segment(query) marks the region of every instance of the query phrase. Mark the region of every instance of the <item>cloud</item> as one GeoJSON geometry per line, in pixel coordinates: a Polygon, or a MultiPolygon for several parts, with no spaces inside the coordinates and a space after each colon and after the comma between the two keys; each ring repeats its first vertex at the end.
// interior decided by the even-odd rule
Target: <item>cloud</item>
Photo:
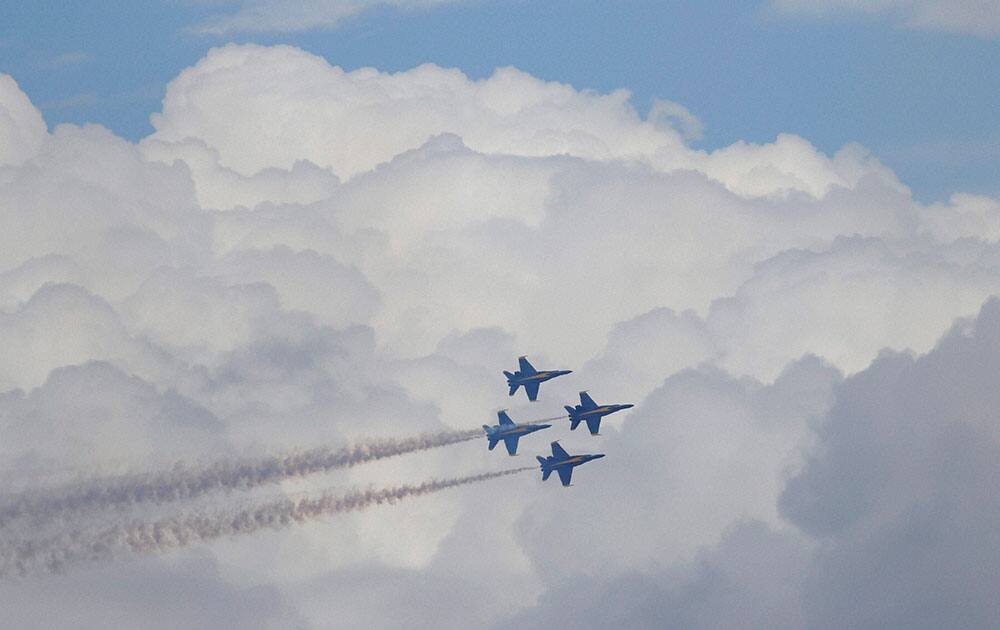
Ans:
{"type": "MultiPolygon", "coordinates": [[[[887,557],[907,512],[930,524],[912,536],[936,535],[941,513],[972,539],[989,514],[936,507],[950,492],[979,499],[989,466],[971,457],[967,490],[935,480],[946,459],[918,434],[895,445],[877,410],[885,407],[903,428],[911,388],[894,389],[885,365],[923,365],[964,332],[934,346],[956,318],[971,317],[998,288],[1000,206],[995,198],[957,193],[944,203],[922,205],[878,158],[852,144],[828,156],[794,134],[706,151],[689,147],[698,119],[670,104],[641,117],[624,90],[603,94],[543,80],[509,67],[479,81],[431,64],[393,74],[367,69],[347,72],[294,47],[227,46],[213,50],[171,82],[151,135],[134,145],[97,126],[62,125],[49,132],[37,110],[9,77],[0,80],[0,177],[0,415],[4,428],[0,500],[31,484],[220,454],[247,456],[482,425],[504,405],[518,421],[555,415],[584,388],[600,402],[633,402],[637,407],[607,420],[598,439],[560,424],[520,445],[527,459],[558,437],[571,452],[605,451],[608,457],[580,469],[570,490],[530,476],[241,540],[221,541],[198,551],[216,559],[221,607],[255,584],[282,595],[267,609],[289,625],[323,627],[332,612],[373,625],[437,619],[441,625],[547,623],[569,607],[587,620],[726,628],[739,610],[765,625],[796,627],[844,613],[852,574],[872,575],[856,557],[887,557]],[[538,404],[507,396],[501,375],[522,353],[543,367],[575,369],[573,375],[544,384],[538,404]],[[854,399],[866,409],[863,422],[849,412],[854,399]],[[380,584],[393,596],[373,596],[364,586],[380,584]],[[910,448],[929,457],[901,464],[910,448]],[[855,396],[855,382],[878,382],[855,396]]],[[[275,494],[401,483],[494,470],[509,462],[479,441],[285,483],[275,494]]],[[[968,413],[988,386],[989,360],[969,354],[959,358],[971,387],[950,398],[934,383],[912,385],[942,395],[916,399],[938,418],[968,413]]],[[[114,626],[115,611],[137,609],[133,599],[91,614],[114,626]]],[[[198,507],[232,508],[241,497],[207,497],[198,507]]],[[[968,551],[959,545],[954,575],[969,576],[968,551]]],[[[911,619],[900,594],[890,620],[911,619]]],[[[849,619],[884,619],[863,606],[849,619]]],[[[167,564],[142,565],[171,580],[167,564]]],[[[987,615],[980,598],[969,615],[987,615]]]]}
{"type": "Polygon", "coordinates": [[[879,0],[872,2],[860,2],[856,0],[836,0],[832,2],[816,0],[771,0],[770,8],[780,13],[814,19],[855,14],[872,16],[887,15],[893,22],[906,28],[953,32],[991,38],[1000,35],[1000,4],[995,0],[879,0]]]}
{"type": "MultiPolygon", "coordinates": [[[[540,80],[513,68],[500,68],[489,78],[472,82],[460,72],[428,64],[392,75],[367,68],[347,72],[294,47],[225,46],[214,50],[168,85],[162,113],[151,116],[155,132],[149,139],[173,144],[197,137],[218,153],[220,164],[247,177],[268,167],[288,169],[303,158],[347,180],[447,132],[459,136],[467,147],[479,153],[531,157],[569,155],[591,160],[638,161],[667,172],[688,168],[704,173],[742,196],[762,196],[800,190],[819,197],[830,187],[854,187],[863,177],[876,177],[902,189],[891,172],[857,147],[848,147],[830,160],[798,136],[783,134],[772,145],[739,144],[713,153],[686,148],[680,133],[662,123],[664,103],[653,110],[651,119],[643,120],[629,102],[630,94],[623,89],[605,95],[540,80]],[[258,88],[263,83],[271,87],[265,93],[258,88]],[[275,77],[296,77],[279,81],[275,77]]],[[[687,115],[683,128],[690,134],[693,118],[687,115]]],[[[668,106],[676,119],[678,105],[668,106]]]]}
{"type": "Polygon", "coordinates": [[[171,164],[180,162],[190,169],[196,188],[198,202],[201,207],[222,210],[227,210],[239,207],[253,208],[264,202],[300,204],[309,204],[329,197],[340,182],[332,172],[307,161],[296,161],[288,169],[266,168],[250,176],[244,176],[219,164],[218,152],[208,147],[202,142],[192,139],[170,144],[150,139],[141,145],[144,159],[171,164]]]}
{"type": "Polygon", "coordinates": [[[0,166],[16,166],[33,157],[39,150],[47,132],[47,128],[42,117],[10,75],[0,74],[0,166]]]}
{"type": "Polygon", "coordinates": [[[80,93],[59,99],[46,101],[40,104],[40,108],[46,110],[54,110],[71,109],[85,107],[91,107],[98,104],[100,100],[95,93],[80,93]]]}
{"type": "Polygon", "coordinates": [[[734,623],[744,627],[767,628],[802,628],[804,622],[801,612],[799,577],[808,563],[808,553],[796,536],[774,532],[760,522],[741,521],[729,529],[718,546],[701,552],[691,561],[670,569],[651,573],[633,572],[608,580],[593,576],[577,576],[559,583],[541,597],[539,603],[497,626],[501,628],[546,628],[564,626],[588,628],[617,627],[642,628],[725,628],[734,623]]]}
{"type": "Polygon", "coordinates": [[[701,549],[716,545],[736,519],[753,519],[776,529],[785,528],[776,508],[786,474],[798,464],[800,448],[809,441],[809,424],[824,414],[832,402],[832,389],[840,380],[840,373],[812,357],[789,366],[776,382],[768,386],[749,378],[741,379],[714,369],[685,370],[668,378],[622,420],[611,416],[601,425],[605,438],[598,443],[576,432],[561,442],[571,453],[600,451],[610,456],[576,470],[573,482],[588,492],[554,495],[563,488],[555,487],[529,504],[518,521],[518,537],[545,583],[557,583],[571,575],[598,576],[608,580],[637,571],[648,572],[692,559],[701,549]]]}
{"type": "Polygon", "coordinates": [[[439,6],[457,3],[464,0],[310,0],[306,2],[295,2],[288,0],[245,0],[235,13],[212,16],[191,27],[192,31],[200,35],[223,36],[235,33],[258,32],[292,32],[335,28],[348,18],[376,9],[388,7],[403,10],[426,10],[439,6]]]}
{"type": "Polygon", "coordinates": [[[92,360],[113,360],[128,367],[131,371],[149,377],[162,376],[172,369],[170,360],[143,339],[130,334],[111,305],[76,285],[66,284],[45,284],[26,302],[10,314],[0,314],[0,342],[7,358],[0,369],[0,386],[4,389],[31,388],[42,384],[53,370],[62,366],[80,364],[92,360]]]}
{"type": "Polygon", "coordinates": [[[75,66],[91,62],[94,60],[94,55],[85,51],[72,51],[56,55],[47,60],[43,65],[47,69],[58,69],[75,66]]]}
{"type": "Polygon", "coordinates": [[[701,139],[703,132],[703,124],[697,117],[681,104],[661,99],[654,99],[653,104],[647,117],[650,120],[677,127],[685,140],[690,141],[701,139]]]}
{"type": "Polygon", "coordinates": [[[959,322],[926,356],[886,353],[865,370],[838,386],[836,403],[817,430],[819,439],[802,472],[790,480],[779,501],[784,515],[822,541],[806,584],[805,602],[808,624],[813,627],[844,627],[906,626],[915,627],[987,627],[1000,618],[1000,608],[992,594],[999,585],[993,569],[1000,565],[992,524],[1000,511],[992,481],[999,474],[1000,437],[994,415],[1000,401],[994,384],[1000,375],[1000,303],[991,299],[976,318],[959,322]]]}
{"type": "Polygon", "coordinates": [[[8,603],[0,613],[0,622],[9,627],[93,628],[119,624],[124,627],[155,629],[176,628],[178,624],[193,628],[233,628],[268,625],[293,626],[304,623],[285,596],[276,587],[265,585],[236,586],[226,579],[216,561],[207,555],[169,561],[147,560],[101,567],[86,573],[72,574],[44,580],[8,581],[0,583],[0,596],[8,603]]]}
{"type": "Polygon", "coordinates": [[[552,625],[709,628],[730,627],[736,618],[742,626],[787,628],[892,627],[990,627],[998,617],[995,569],[1000,565],[994,525],[1000,506],[993,491],[1000,444],[995,415],[1000,395],[994,384],[1000,375],[1000,301],[987,301],[977,317],[961,320],[926,354],[886,352],[865,369],[845,379],[808,360],[792,367],[770,387],[704,372],[679,373],[648,398],[607,448],[628,457],[628,461],[587,482],[587,496],[562,498],[555,505],[530,506],[519,522],[520,534],[534,564],[550,585],[532,605],[498,627],[548,627],[552,625]],[[780,515],[756,511],[754,506],[780,508],[780,515]],[[728,513],[716,522],[710,515],[714,508],[728,513]],[[671,561],[670,556],[687,545],[688,552],[671,561]],[[701,498],[684,496],[698,487],[701,498]],[[781,425],[749,427],[773,421],[781,425]]]}

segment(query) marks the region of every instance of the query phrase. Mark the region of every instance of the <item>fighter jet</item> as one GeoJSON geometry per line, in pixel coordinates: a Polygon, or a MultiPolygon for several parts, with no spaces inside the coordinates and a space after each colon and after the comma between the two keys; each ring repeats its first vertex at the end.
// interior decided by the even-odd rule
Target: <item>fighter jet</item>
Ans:
{"type": "Polygon", "coordinates": [[[557,471],[563,486],[570,486],[573,468],[593,460],[604,457],[604,454],[584,454],[571,456],[556,442],[551,442],[552,456],[544,458],[540,456],[536,457],[541,467],[543,481],[547,480],[553,470],[557,471]]]}
{"type": "Polygon", "coordinates": [[[540,383],[572,372],[568,370],[559,370],[537,371],[530,363],[525,356],[520,356],[519,361],[519,370],[513,374],[507,371],[503,372],[507,379],[509,387],[509,395],[513,396],[522,384],[530,401],[536,401],[540,383]]]}
{"type": "Polygon", "coordinates": [[[632,408],[634,404],[619,404],[598,406],[586,391],[581,391],[579,395],[581,404],[574,407],[568,405],[564,406],[569,415],[571,423],[570,430],[575,430],[581,422],[586,422],[588,429],[592,435],[598,435],[601,421],[603,417],[622,410],[632,408]]]}
{"type": "Polygon", "coordinates": [[[550,424],[515,424],[505,411],[498,411],[499,424],[492,426],[482,425],[489,441],[488,450],[493,450],[501,439],[504,443],[510,456],[516,455],[519,438],[533,432],[551,427],[550,424]]]}

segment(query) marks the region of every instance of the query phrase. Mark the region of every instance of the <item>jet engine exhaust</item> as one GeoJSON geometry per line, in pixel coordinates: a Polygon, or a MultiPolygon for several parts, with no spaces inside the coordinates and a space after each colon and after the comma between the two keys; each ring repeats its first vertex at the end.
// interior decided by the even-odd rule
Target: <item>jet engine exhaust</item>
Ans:
{"type": "Polygon", "coordinates": [[[47,539],[10,541],[0,547],[0,576],[27,575],[34,573],[57,573],[75,565],[108,560],[130,554],[157,554],[226,537],[250,535],[265,529],[279,529],[335,514],[363,510],[377,505],[392,504],[407,498],[431,494],[442,490],[489,480],[535,469],[535,467],[523,467],[494,472],[425,482],[418,485],[401,485],[378,489],[360,490],[342,495],[326,493],[314,498],[284,499],[241,510],[197,513],[170,517],[152,522],[136,522],[116,525],[97,532],[75,531],[47,539]]]}
{"type": "Polygon", "coordinates": [[[371,440],[336,449],[326,447],[257,458],[223,460],[201,466],[178,463],[169,470],[88,479],[50,488],[25,491],[9,499],[0,508],[0,529],[19,518],[29,518],[44,523],[73,513],[112,508],[124,508],[143,503],[159,504],[193,498],[218,490],[245,490],[294,478],[355,466],[363,463],[463,442],[482,437],[481,429],[426,434],[408,438],[371,440]]]}

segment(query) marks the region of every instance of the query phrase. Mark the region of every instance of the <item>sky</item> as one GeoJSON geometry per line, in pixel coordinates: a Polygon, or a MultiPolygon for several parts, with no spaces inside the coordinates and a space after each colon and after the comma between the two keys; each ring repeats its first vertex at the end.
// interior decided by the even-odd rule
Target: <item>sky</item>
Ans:
{"type": "Polygon", "coordinates": [[[0,40],[0,626],[22,628],[552,628],[987,628],[1000,626],[1000,493],[1000,194],[997,187],[997,61],[1000,9],[993,0],[775,0],[734,10],[715,3],[288,0],[177,2],[3,6],[0,40]],[[521,439],[517,456],[489,448],[479,427],[496,422],[501,408],[516,421],[552,424],[521,439]],[[503,375],[524,354],[540,369],[573,370],[542,385],[537,403],[509,392],[503,375]],[[535,463],[557,441],[569,452],[607,455],[576,469],[570,488],[542,477],[535,463]],[[586,390],[598,402],[636,405],[604,419],[597,437],[560,416],[586,390]]]}
{"type": "Polygon", "coordinates": [[[886,14],[854,14],[833,4],[818,12],[811,2],[758,3],[643,1],[628,2],[489,0],[431,3],[429,8],[409,8],[406,3],[376,3],[368,10],[348,14],[331,26],[322,24],[317,7],[307,9],[317,23],[303,21],[294,32],[238,31],[200,33],[197,29],[239,11],[239,2],[151,1],[88,4],[62,2],[6,3],[0,27],[0,60],[42,109],[49,124],[97,122],[134,141],[150,133],[149,114],[156,110],[168,81],[212,47],[230,41],[296,45],[348,70],[370,66],[386,71],[404,70],[426,62],[458,68],[474,79],[487,76],[497,67],[514,66],[538,77],[603,92],[628,88],[638,111],[647,112],[656,98],[677,102],[698,115],[705,132],[698,145],[711,150],[737,141],[770,142],[781,132],[799,133],[828,154],[849,142],[859,142],[877,154],[905,180],[923,201],[939,201],[958,190],[997,195],[995,163],[1000,152],[1000,129],[994,99],[1000,87],[1000,43],[988,26],[991,2],[940,3],[959,13],[968,4],[971,24],[907,27],[907,2],[884,2],[886,14]],[[964,32],[985,22],[986,32],[964,32]]]}

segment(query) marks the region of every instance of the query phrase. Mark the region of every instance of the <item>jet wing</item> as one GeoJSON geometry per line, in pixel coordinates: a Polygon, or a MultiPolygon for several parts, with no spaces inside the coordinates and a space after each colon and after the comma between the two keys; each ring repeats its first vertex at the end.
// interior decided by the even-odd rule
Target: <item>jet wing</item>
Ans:
{"type": "Polygon", "coordinates": [[[529,401],[536,401],[539,389],[539,382],[532,382],[530,383],[525,383],[524,385],[529,401]]]}
{"type": "Polygon", "coordinates": [[[558,442],[552,442],[551,447],[553,456],[559,460],[568,459],[570,456],[559,444],[558,442]]]}
{"type": "Polygon", "coordinates": [[[515,423],[511,420],[506,411],[499,411],[498,414],[499,424],[504,425],[513,426],[515,423]]]}
{"type": "Polygon", "coordinates": [[[601,417],[591,417],[586,420],[589,431],[593,436],[598,434],[601,421],[601,417]]]}
{"type": "Polygon", "coordinates": [[[591,398],[587,392],[581,391],[579,394],[581,405],[586,409],[592,409],[597,407],[596,402],[591,398]]]}
{"type": "Polygon", "coordinates": [[[532,375],[537,373],[537,371],[531,364],[526,357],[522,356],[523,357],[519,357],[519,370],[522,374],[524,376],[532,375]]]}
{"type": "Polygon", "coordinates": [[[561,482],[563,486],[569,486],[571,481],[573,467],[563,467],[557,469],[561,482]]]}
{"type": "Polygon", "coordinates": [[[515,435],[513,436],[509,436],[504,438],[504,442],[509,455],[515,455],[517,450],[518,442],[520,436],[515,435]]]}

